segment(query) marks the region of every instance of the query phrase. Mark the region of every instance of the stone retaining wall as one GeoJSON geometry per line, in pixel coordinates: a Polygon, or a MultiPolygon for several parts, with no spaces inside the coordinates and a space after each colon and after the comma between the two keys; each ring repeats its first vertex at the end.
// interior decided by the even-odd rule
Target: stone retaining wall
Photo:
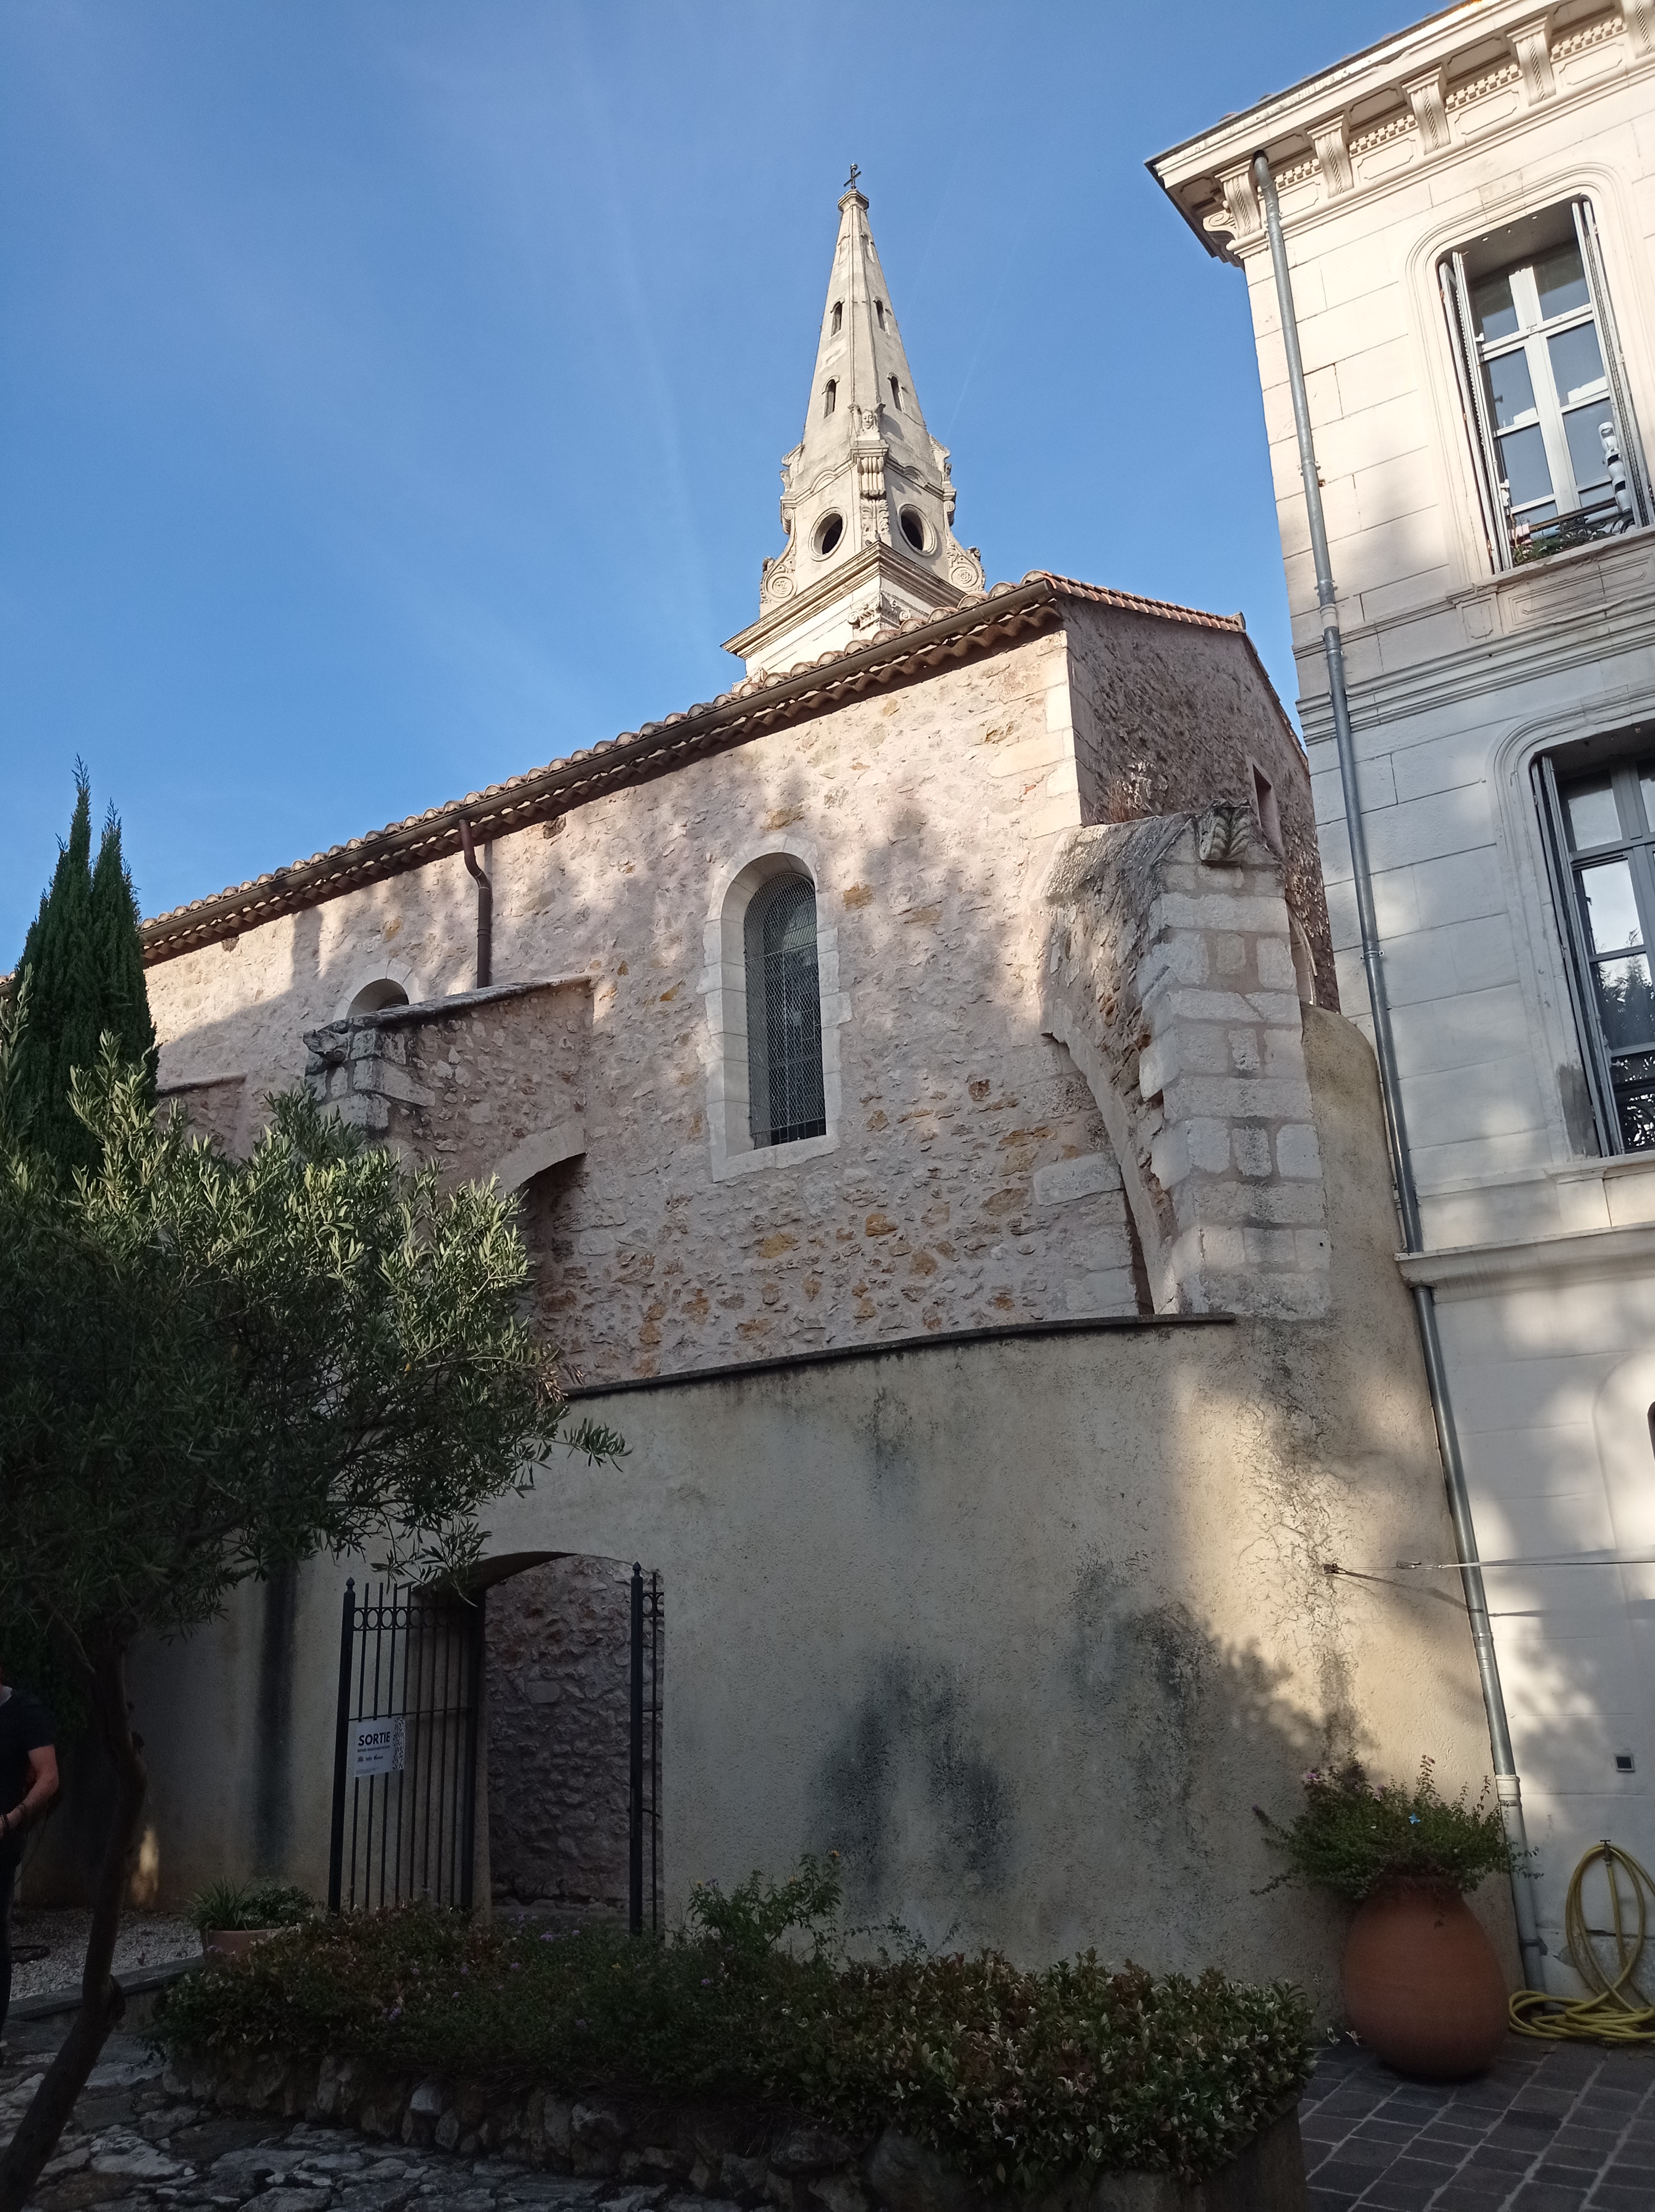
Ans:
{"type": "Polygon", "coordinates": [[[1309,2203],[1296,2108],[1291,2106],[1230,2166],[1198,2185],[1146,2172],[1069,2179],[1037,2197],[991,2199],[946,2166],[928,2146],[890,2126],[877,2136],[853,2140],[777,2108],[561,2094],[546,2087],[514,2093],[433,2077],[371,2077],[348,2059],[289,2062],[271,2054],[240,2060],[175,2055],[164,2080],[168,2093],[197,2103],[353,2126],[371,2137],[473,2156],[488,2152],[559,2172],[613,2182],[618,2212],[646,2212],[685,2188],[727,2205],[778,2207],[778,2212],[1304,2212],[1309,2203]]]}

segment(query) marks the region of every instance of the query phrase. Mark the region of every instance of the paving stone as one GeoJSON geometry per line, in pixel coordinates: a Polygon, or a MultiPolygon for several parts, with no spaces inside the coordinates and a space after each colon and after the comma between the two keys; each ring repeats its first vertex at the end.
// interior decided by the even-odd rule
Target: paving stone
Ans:
{"type": "Polygon", "coordinates": [[[40,2189],[34,2201],[47,2212],[86,2212],[86,2208],[108,2203],[131,2193],[131,2178],[92,2172],[88,2168],[40,2189]]]}
{"type": "Polygon", "coordinates": [[[334,2199],[335,2212],[399,2212],[417,2191],[418,2175],[408,2173],[400,2176],[368,2177],[344,2184],[334,2199]]]}
{"type": "Polygon", "coordinates": [[[90,2161],[91,2169],[97,2173],[127,2177],[129,2180],[161,2181],[176,2179],[190,2170],[185,2163],[123,2128],[101,2131],[94,2140],[90,2161]]]}
{"type": "Polygon", "coordinates": [[[258,2200],[261,2212],[326,2212],[332,2200],[332,2189],[279,2186],[262,2193],[258,2200]]]}

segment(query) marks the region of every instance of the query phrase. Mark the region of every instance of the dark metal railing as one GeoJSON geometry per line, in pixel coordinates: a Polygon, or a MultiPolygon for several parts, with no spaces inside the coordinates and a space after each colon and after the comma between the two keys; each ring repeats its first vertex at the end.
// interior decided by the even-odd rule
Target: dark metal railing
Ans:
{"type": "Polygon", "coordinates": [[[1512,566],[1524,565],[1584,544],[1626,532],[1635,526],[1634,516],[1618,507],[1612,498],[1541,522],[1525,526],[1519,516],[1512,529],[1512,566]]]}
{"type": "Polygon", "coordinates": [[[342,1602],[328,1895],[330,1911],[369,1909],[416,1899],[468,1910],[473,1903],[478,1705],[483,1660],[484,1602],[441,1588],[402,1588],[383,1582],[365,1589],[359,1602],[353,1580],[347,1583],[342,1602]]]}
{"type": "Polygon", "coordinates": [[[660,1828],[661,1695],[664,1632],[664,1604],[660,1574],[653,1571],[648,1576],[635,1563],[630,1583],[630,1633],[629,1841],[629,1924],[631,1933],[660,1932],[661,1918],[660,1828]]]}

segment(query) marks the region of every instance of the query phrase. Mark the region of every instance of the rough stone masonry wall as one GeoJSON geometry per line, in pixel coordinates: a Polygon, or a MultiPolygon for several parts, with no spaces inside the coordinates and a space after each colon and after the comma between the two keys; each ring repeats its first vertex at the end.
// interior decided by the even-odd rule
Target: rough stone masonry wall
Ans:
{"type": "Polygon", "coordinates": [[[630,1568],[619,1560],[584,1556],[558,1559],[506,1578],[488,1592],[485,1630],[490,1863],[494,1903],[557,1917],[570,1907],[615,1915],[625,1911],[628,1880],[630,1620],[630,1568]]]}
{"type": "Polygon", "coordinates": [[[1317,1004],[1337,1011],[1339,1000],[1306,759],[1243,636],[1231,632],[1074,600],[1064,607],[1082,815],[1087,823],[1114,823],[1201,810],[1215,799],[1253,800],[1248,761],[1255,762],[1272,784],[1281,816],[1287,903],[1305,933],[1315,966],[1317,1004]]]}
{"type": "Polygon", "coordinates": [[[522,1171],[548,1156],[538,1138],[555,1138],[551,1157],[563,1157],[561,1146],[584,1140],[585,1073],[591,1024],[590,988],[584,978],[538,986],[511,986],[338,1022],[307,1034],[306,1080],[344,1116],[422,1159],[435,1161],[453,1179],[498,1177],[506,1188],[516,1188],[522,1171]]]}
{"type": "MultiPolygon", "coordinates": [[[[616,1378],[977,1325],[1139,1310],[1132,1242],[1117,1172],[1095,1103],[1066,1052],[1041,1032],[1037,989],[1045,917],[1038,896],[1053,836],[1079,825],[1063,637],[1052,634],[849,706],[574,811],[554,836],[533,829],[495,844],[495,975],[503,981],[585,975],[592,987],[584,1158],[527,1190],[528,1229],[550,1258],[548,1313],[572,1360],[591,1380],[616,1378]],[[815,874],[821,927],[837,933],[843,1114],[836,1149],[797,1165],[784,1152],[724,1182],[713,1176],[707,1114],[711,1037],[703,995],[704,932],[732,876],[754,856],[786,847],[815,874]]],[[[167,1082],[242,1072],[251,1099],[301,1074],[304,1033],[338,1019],[365,982],[398,973],[416,999],[468,988],[474,939],[472,887],[456,858],[152,968],[149,976],[167,1082]]]]}
{"type": "Polygon", "coordinates": [[[1088,1074],[1125,1173],[1157,1311],[1250,1313],[1304,1320],[1328,1311],[1330,1255],[1321,1159],[1314,1126],[1281,864],[1249,829],[1248,810],[1232,801],[1198,815],[1084,829],[1064,843],[1048,885],[1053,926],[1044,982],[1045,1021],[1088,1074]]]}

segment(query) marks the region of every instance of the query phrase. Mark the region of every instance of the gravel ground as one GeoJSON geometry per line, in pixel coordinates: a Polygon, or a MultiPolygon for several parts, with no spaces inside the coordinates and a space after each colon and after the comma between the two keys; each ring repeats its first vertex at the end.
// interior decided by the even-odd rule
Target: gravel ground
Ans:
{"type": "MultiPolygon", "coordinates": [[[[12,1991],[14,2000],[75,1986],[79,1982],[91,1920],[89,1910],[76,1908],[41,1909],[17,1906],[11,1916],[14,1954],[21,1946],[48,1945],[47,1957],[15,1961],[12,1991]]],[[[201,1942],[193,1926],[175,1917],[127,1911],[115,1946],[114,1971],[122,1972],[199,1954],[201,1942]]]]}

